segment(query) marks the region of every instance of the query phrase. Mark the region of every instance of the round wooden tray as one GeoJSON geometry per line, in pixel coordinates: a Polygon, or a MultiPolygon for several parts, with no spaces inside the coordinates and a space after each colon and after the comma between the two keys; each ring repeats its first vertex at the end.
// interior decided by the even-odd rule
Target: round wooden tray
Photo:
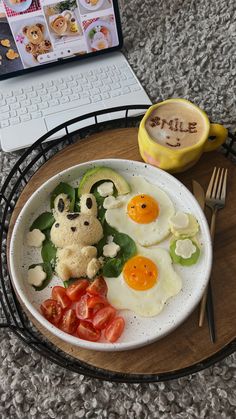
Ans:
{"type": "MultiPolygon", "coordinates": [[[[136,350],[111,353],[86,350],[68,344],[51,334],[38,323],[24,307],[30,319],[47,339],[65,352],[93,367],[105,370],[109,374],[129,376],[135,374],[141,377],[155,377],[166,374],[170,377],[177,377],[180,371],[190,373],[197,364],[202,367],[209,365],[209,360],[217,360],[230,352],[226,350],[235,339],[235,306],[236,296],[235,277],[236,263],[235,259],[236,247],[236,213],[235,209],[236,199],[234,192],[236,188],[236,167],[219,152],[206,153],[194,167],[184,173],[175,176],[180,180],[191,190],[192,179],[196,180],[206,189],[214,166],[228,167],[229,171],[226,208],[218,213],[214,249],[214,260],[212,274],[212,282],[217,339],[215,344],[211,344],[206,320],[202,328],[198,328],[198,310],[195,310],[187,320],[171,334],[153,344],[136,350]]],[[[95,134],[68,147],[58,153],[42,166],[30,180],[22,192],[16,205],[11,219],[8,237],[9,242],[14,223],[21,209],[29,197],[41,184],[54,175],[71,166],[91,160],[105,158],[121,158],[141,161],[137,144],[137,128],[128,128],[126,129],[118,129],[95,134]]]]}

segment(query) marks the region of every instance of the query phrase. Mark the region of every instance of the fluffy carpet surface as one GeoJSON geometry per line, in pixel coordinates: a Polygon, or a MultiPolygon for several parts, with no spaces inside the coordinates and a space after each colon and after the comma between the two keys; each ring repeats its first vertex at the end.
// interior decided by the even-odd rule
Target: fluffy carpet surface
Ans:
{"type": "MultiPolygon", "coordinates": [[[[101,418],[145,418],[180,419],[184,418],[231,419],[235,418],[236,403],[235,384],[235,355],[230,356],[216,365],[197,374],[173,381],[156,384],[117,384],[89,379],[55,366],[34,352],[5,330],[1,330],[0,335],[1,370],[0,395],[0,418],[101,418]]],[[[235,99],[236,49],[236,7],[235,0],[210,1],[202,0],[133,0],[121,0],[120,5],[124,39],[124,53],[151,98],[154,102],[171,97],[186,97],[205,109],[213,121],[222,122],[228,127],[235,130],[236,113],[235,99]]],[[[19,153],[8,154],[0,153],[0,169],[3,180],[18,157],[19,153]]]]}

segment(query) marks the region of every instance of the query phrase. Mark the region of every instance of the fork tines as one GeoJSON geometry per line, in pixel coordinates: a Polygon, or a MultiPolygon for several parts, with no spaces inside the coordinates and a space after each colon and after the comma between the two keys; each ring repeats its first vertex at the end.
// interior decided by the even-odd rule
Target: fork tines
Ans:
{"type": "Polygon", "coordinates": [[[212,198],[216,199],[225,200],[226,194],[226,190],[227,176],[228,170],[224,168],[218,168],[214,167],[214,168],[210,182],[207,190],[206,197],[207,199],[212,198]]]}

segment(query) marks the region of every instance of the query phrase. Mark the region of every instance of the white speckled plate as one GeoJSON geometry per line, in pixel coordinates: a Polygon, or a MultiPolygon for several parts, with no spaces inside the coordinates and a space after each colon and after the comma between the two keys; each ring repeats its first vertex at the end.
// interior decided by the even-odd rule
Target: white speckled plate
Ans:
{"type": "MultiPolygon", "coordinates": [[[[66,170],[47,181],[32,195],[23,208],[15,224],[10,245],[10,267],[12,280],[17,291],[24,304],[36,319],[47,329],[52,333],[67,342],[84,348],[105,351],[117,351],[131,349],[146,345],[163,337],[180,325],[190,314],[199,302],[209,279],[212,261],[212,252],[211,241],[208,226],[204,215],[195,199],[185,186],[168,173],[149,165],[139,162],[115,159],[99,160],[81,164],[66,170]],[[184,267],[177,265],[173,266],[181,277],[183,282],[182,291],[176,296],[171,298],[165,305],[163,310],[159,315],[152,318],[146,318],[140,317],[127,310],[122,310],[122,314],[126,320],[126,325],[124,333],[118,342],[113,344],[105,342],[91,342],[79,339],[63,332],[48,322],[40,313],[39,307],[42,301],[50,297],[52,286],[60,284],[59,280],[55,277],[47,288],[40,292],[36,292],[26,281],[28,265],[41,261],[40,250],[21,245],[25,242],[25,237],[32,222],[38,215],[49,208],[49,200],[50,192],[62,181],[70,183],[74,186],[78,185],[81,176],[89,169],[98,165],[110,167],[120,172],[125,178],[126,174],[143,176],[149,182],[157,185],[167,193],[174,203],[176,210],[181,210],[194,214],[200,225],[200,240],[202,244],[202,251],[201,256],[197,264],[190,267],[184,267]]],[[[167,248],[168,240],[158,246],[167,248]]]]}

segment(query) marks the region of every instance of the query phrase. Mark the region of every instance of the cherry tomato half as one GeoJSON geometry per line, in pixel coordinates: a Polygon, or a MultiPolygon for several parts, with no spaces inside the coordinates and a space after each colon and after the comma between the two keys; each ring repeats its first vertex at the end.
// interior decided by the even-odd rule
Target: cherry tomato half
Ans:
{"type": "Polygon", "coordinates": [[[70,306],[71,305],[71,301],[67,295],[66,293],[66,289],[64,287],[58,286],[54,286],[52,290],[52,299],[56,300],[57,301],[61,304],[62,308],[64,309],[70,306]]]}
{"type": "Polygon", "coordinates": [[[76,314],[77,318],[83,320],[87,319],[91,319],[92,315],[92,310],[88,305],[88,301],[90,297],[88,294],[84,294],[76,304],[75,306],[76,314]]]}
{"type": "Polygon", "coordinates": [[[76,281],[67,288],[66,289],[66,293],[68,297],[69,297],[71,301],[78,301],[81,295],[85,293],[85,291],[89,284],[89,281],[85,279],[79,279],[76,281]]]}
{"type": "Polygon", "coordinates": [[[107,327],[105,331],[105,337],[109,342],[114,343],[121,335],[124,329],[125,323],[124,319],[121,317],[116,317],[116,318],[112,320],[112,321],[107,327]]]}
{"type": "Polygon", "coordinates": [[[88,303],[87,303],[89,308],[93,309],[93,313],[94,313],[100,309],[104,307],[109,305],[108,301],[103,297],[98,295],[93,295],[95,296],[90,296],[88,299],[88,303]]]}
{"type": "Polygon", "coordinates": [[[98,341],[101,335],[101,333],[100,331],[95,329],[94,327],[90,322],[81,320],[79,325],[76,331],[77,336],[82,339],[92,341],[98,341]]]}
{"type": "Polygon", "coordinates": [[[96,329],[101,330],[107,327],[108,324],[112,321],[116,314],[116,311],[114,307],[108,306],[97,311],[93,319],[93,324],[96,329]]]}
{"type": "Polygon", "coordinates": [[[79,322],[79,321],[76,316],[75,310],[73,309],[68,309],[64,314],[60,323],[60,329],[69,334],[73,334],[76,330],[78,326],[79,322]]]}
{"type": "Polygon", "coordinates": [[[62,317],[62,313],[63,311],[61,305],[55,300],[51,299],[47,299],[41,304],[40,308],[44,317],[50,322],[55,325],[57,326],[59,323],[62,317]]]}
{"type": "Polygon", "coordinates": [[[97,277],[89,286],[86,291],[90,294],[93,295],[100,295],[105,297],[107,295],[107,291],[108,291],[107,285],[103,277],[97,277]]]}

